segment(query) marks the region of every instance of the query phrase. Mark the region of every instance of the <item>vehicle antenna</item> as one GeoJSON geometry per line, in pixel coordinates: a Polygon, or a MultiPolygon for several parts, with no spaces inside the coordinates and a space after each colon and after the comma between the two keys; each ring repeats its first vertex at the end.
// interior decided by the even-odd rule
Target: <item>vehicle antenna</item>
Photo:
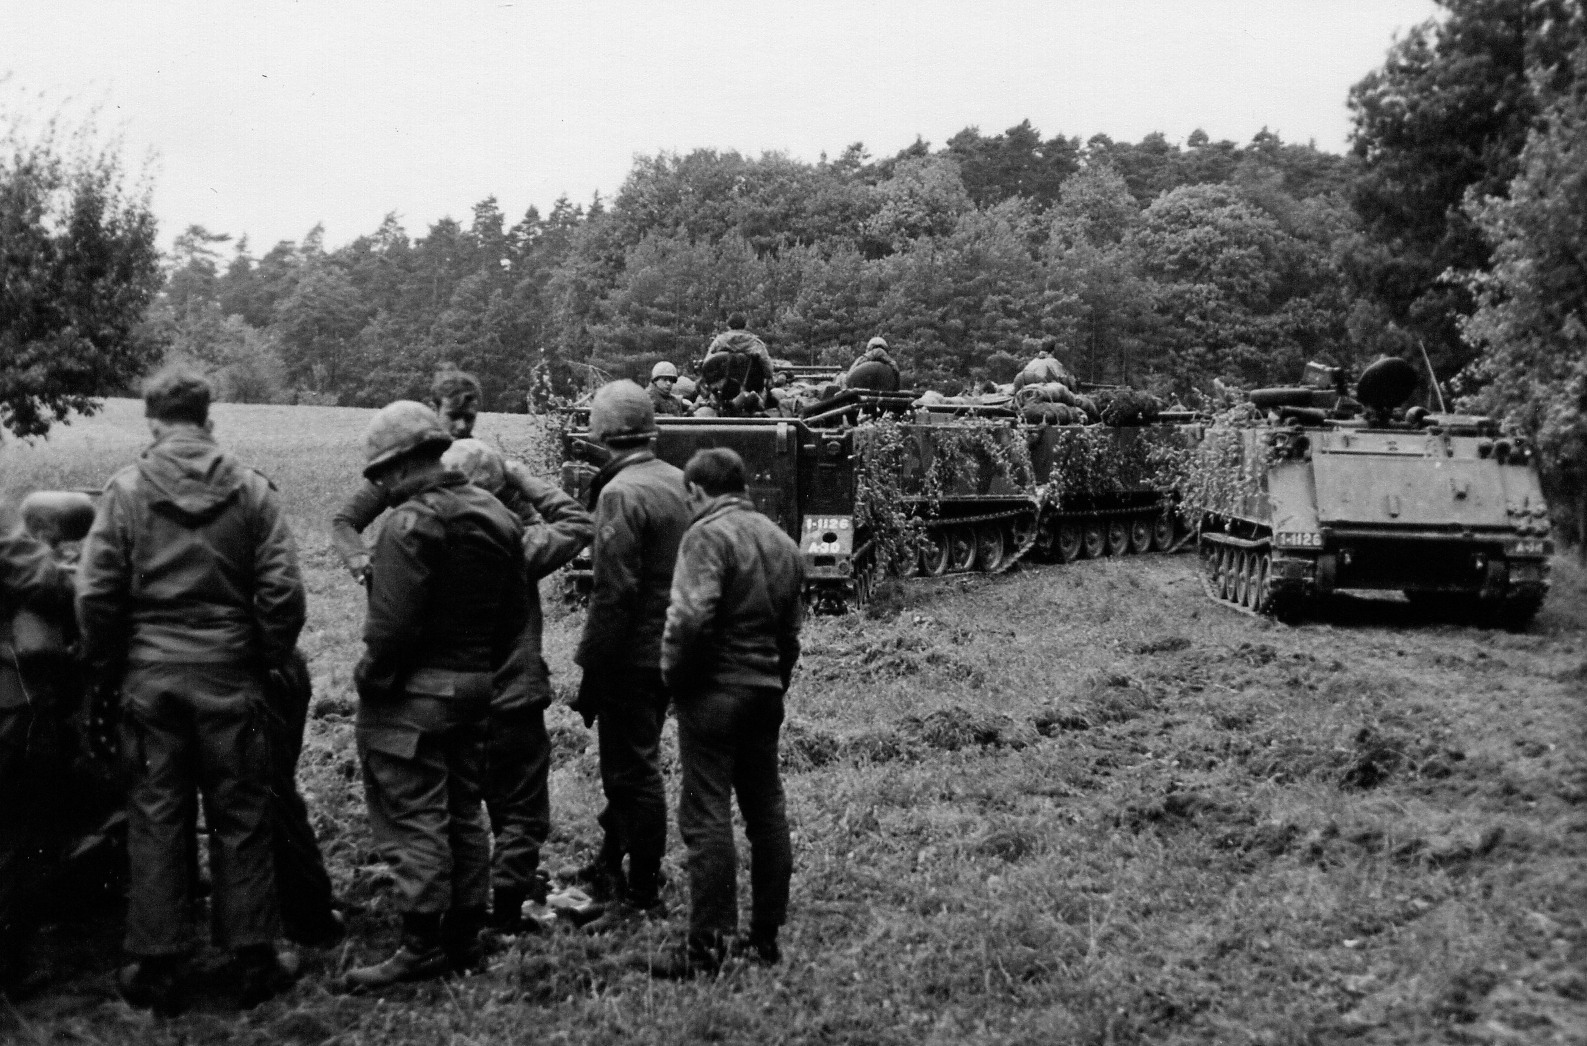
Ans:
{"type": "Polygon", "coordinates": [[[1418,345],[1429,373],[1432,386],[1438,398],[1440,413],[1447,413],[1447,411],[1441,389],[1422,339],[1418,338],[1418,345]]]}

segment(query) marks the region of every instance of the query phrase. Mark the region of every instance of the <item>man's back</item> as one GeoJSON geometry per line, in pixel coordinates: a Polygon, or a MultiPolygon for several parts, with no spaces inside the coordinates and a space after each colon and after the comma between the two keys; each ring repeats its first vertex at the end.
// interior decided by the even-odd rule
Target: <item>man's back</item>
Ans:
{"type": "Polygon", "coordinates": [[[182,428],[155,442],[137,462],[112,478],[84,547],[78,597],[92,661],[108,656],[104,644],[122,642],[127,662],[207,663],[242,660],[268,664],[285,663],[305,619],[305,599],[291,537],[268,480],[234,462],[202,429],[182,428]]]}
{"type": "Polygon", "coordinates": [[[726,495],[716,498],[700,512],[684,538],[673,583],[662,660],[668,683],[685,688],[703,683],[778,687],[786,684],[783,675],[797,656],[804,566],[797,544],[743,495],[726,495]]]}
{"type": "Polygon", "coordinates": [[[689,521],[681,470],[646,453],[614,473],[602,488],[596,505],[594,546],[592,550],[593,590],[577,661],[586,668],[625,665],[654,669],[659,663],[661,638],[677,550],[689,521]]]}

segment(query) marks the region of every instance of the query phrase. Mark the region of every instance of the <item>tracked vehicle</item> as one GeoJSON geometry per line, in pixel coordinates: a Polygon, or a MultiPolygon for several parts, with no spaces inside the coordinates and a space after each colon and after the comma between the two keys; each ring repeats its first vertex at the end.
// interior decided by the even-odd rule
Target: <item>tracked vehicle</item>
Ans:
{"type": "Polygon", "coordinates": [[[1249,398],[1263,419],[1249,426],[1210,428],[1199,455],[1203,491],[1199,543],[1204,582],[1211,597],[1248,611],[1290,618],[1303,614],[1321,598],[1341,590],[1398,590],[1414,602],[1443,613],[1521,628],[1535,615],[1546,594],[1553,543],[1532,447],[1525,440],[1504,436],[1492,418],[1402,408],[1416,389],[1418,375],[1408,363],[1390,357],[1362,372],[1354,403],[1339,394],[1336,370],[1312,365],[1307,386],[1257,391],[1249,398]]]}
{"type": "MultiPolygon", "coordinates": [[[[830,606],[865,601],[877,576],[890,567],[908,575],[1003,571],[1026,556],[1057,561],[1167,550],[1186,535],[1172,508],[1172,495],[1159,478],[1158,448],[1194,446],[1201,432],[1189,413],[1168,414],[1158,423],[1135,426],[1026,424],[1008,407],[959,404],[921,406],[918,393],[849,389],[792,418],[658,418],[657,455],[681,468],[697,449],[728,446],[745,458],[752,501],[801,545],[812,595],[830,606]]],[[[563,487],[576,496],[585,497],[606,452],[587,438],[587,412],[573,412],[564,435],[563,487]]],[[[589,585],[588,559],[580,559],[570,569],[569,579],[577,589],[589,585]]]]}

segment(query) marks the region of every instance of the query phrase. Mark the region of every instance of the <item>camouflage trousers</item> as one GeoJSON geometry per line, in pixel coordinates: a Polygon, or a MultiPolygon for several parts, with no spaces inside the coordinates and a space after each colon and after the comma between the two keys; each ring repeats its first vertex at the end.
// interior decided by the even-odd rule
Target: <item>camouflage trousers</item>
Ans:
{"type": "Polygon", "coordinates": [[[440,914],[452,909],[485,909],[490,903],[490,838],[482,798],[486,720],[491,694],[490,673],[445,673],[447,694],[417,693],[411,688],[399,697],[360,701],[356,729],[369,815],[375,843],[394,877],[398,910],[405,914],[440,914]]]}

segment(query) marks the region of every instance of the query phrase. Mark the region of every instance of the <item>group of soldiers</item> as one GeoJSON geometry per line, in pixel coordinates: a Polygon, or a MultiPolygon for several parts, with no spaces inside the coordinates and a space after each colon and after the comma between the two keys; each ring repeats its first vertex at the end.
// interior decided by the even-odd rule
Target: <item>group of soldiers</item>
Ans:
{"type": "MultiPolygon", "coordinates": [[[[526,932],[525,902],[546,900],[540,853],[550,833],[548,706],[552,697],[537,582],[591,545],[594,585],[575,660],[583,672],[574,707],[596,731],[604,800],[600,851],[571,877],[602,905],[585,929],[602,934],[660,917],[668,819],[659,752],[669,706],[677,717],[682,786],[678,812],[690,899],[687,933],[649,967],[661,978],[715,972],[730,955],[776,963],[793,861],[776,754],[785,693],[798,656],[803,568],[796,544],[746,498],[744,463],[729,449],[700,450],[682,470],[655,457],[655,408],[646,389],[625,380],[602,387],[591,402],[591,435],[611,452],[590,490],[588,507],[471,435],[482,393],[471,375],[439,375],[429,404],[400,400],[377,411],[366,433],[364,484],[333,518],[333,543],[368,595],[355,730],[371,833],[390,870],[402,937],[388,958],[346,972],[345,987],[358,991],[483,968],[487,931],[526,932]],[[735,794],[749,835],[753,906],[747,935],[738,933],[732,804],[735,794]],[[361,531],[385,514],[372,547],[361,531]]],[[[271,482],[217,446],[209,419],[210,389],[201,377],[171,369],[148,380],[143,398],[154,442],[104,488],[74,576],[0,505],[0,782],[9,798],[41,767],[33,737],[49,717],[18,656],[13,625],[24,612],[74,615],[89,691],[110,696],[117,760],[126,785],[127,912],[118,990],[132,1006],[180,1010],[198,946],[198,812],[207,832],[212,942],[226,953],[237,1002],[249,1007],[286,989],[298,970],[277,939],[323,948],[346,934],[294,775],[309,702],[308,669],[296,645],[307,611],[294,542],[271,482]]],[[[25,980],[30,895],[50,857],[43,807],[8,803],[0,852],[0,931],[7,935],[0,975],[25,980]]]]}
{"type": "Polygon", "coordinates": [[[657,416],[735,417],[752,416],[796,416],[801,408],[840,388],[897,392],[901,383],[899,367],[890,354],[887,340],[879,335],[872,338],[836,382],[825,388],[794,383],[786,364],[781,370],[762,340],[749,331],[742,313],[728,317],[727,330],[716,336],[708,347],[697,378],[682,377],[673,363],[663,360],[653,365],[648,391],[657,416]]]}

